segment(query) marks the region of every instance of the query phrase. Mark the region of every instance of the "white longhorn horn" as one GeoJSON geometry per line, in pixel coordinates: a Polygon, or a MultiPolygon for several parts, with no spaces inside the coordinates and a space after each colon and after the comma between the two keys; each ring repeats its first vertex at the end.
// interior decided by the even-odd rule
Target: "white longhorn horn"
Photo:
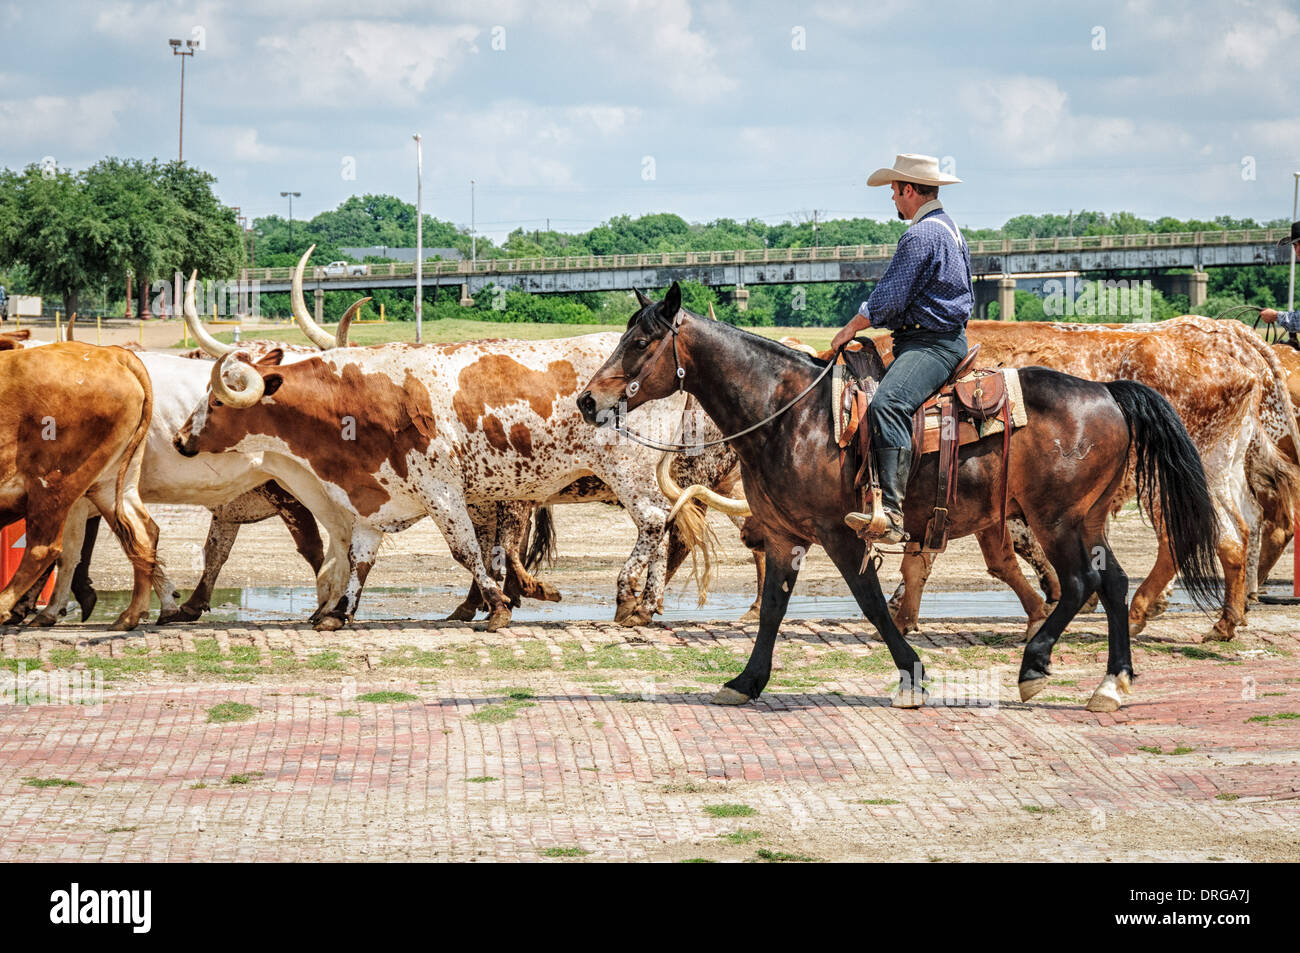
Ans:
{"type": "Polygon", "coordinates": [[[223,344],[207,331],[197,313],[194,296],[197,270],[194,270],[186,286],[183,309],[184,318],[189,330],[202,350],[215,357],[220,358],[233,351],[233,347],[223,344]]]}
{"type": "Polygon", "coordinates": [[[669,512],[666,522],[671,523],[681,509],[697,497],[708,506],[730,516],[747,517],[753,515],[746,500],[724,496],[700,484],[693,484],[684,490],[669,512]]]}
{"type": "Polygon", "coordinates": [[[291,305],[294,318],[303,332],[315,345],[324,350],[332,349],[338,346],[336,338],[317,324],[309,314],[306,306],[302,288],[304,267],[315,248],[314,244],[304,253],[294,271],[291,288],[291,305]]]}
{"type": "Polygon", "coordinates": [[[265,382],[255,369],[241,359],[236,358],[236,368],[241,386],[233,391],[226,383],[223,376],[226,366],[232,355],[228,353],[219,358],[213,368],[210,378],[210,386],[213,394],[225,404],[233,408],[240,409],[251,407],[259,402],[265,389],[265,382]]]}

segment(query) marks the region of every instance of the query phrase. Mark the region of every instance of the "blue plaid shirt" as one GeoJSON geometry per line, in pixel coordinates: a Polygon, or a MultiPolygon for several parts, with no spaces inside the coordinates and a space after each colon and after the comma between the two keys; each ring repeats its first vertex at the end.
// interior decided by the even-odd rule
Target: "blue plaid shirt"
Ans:
{"type": "Polygon", "coordinates": [[[969,249],[964,241],[956,242],[954,234],[961,234],[940,206],[914,222],[902,236],[889,266],[867,301],[862,303],[858,313],[868,318],[872,327],[896,330],[918,327],[936,331],[956,331],[964,328],[973,308],[973,292],[971,283],[969,249]]]}
{"type": "Polygon", "coordinates": [[[1279,327],[1289,332],[1295,332],[1300,333],[1300,310],[1287,312],[1283,311],[1279,311],[1276,322],[1279,327]]]}

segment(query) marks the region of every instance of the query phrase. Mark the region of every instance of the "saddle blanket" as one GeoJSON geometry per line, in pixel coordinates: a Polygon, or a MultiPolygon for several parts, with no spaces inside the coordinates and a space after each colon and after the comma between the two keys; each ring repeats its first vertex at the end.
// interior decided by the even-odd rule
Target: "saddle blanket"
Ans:
{"type": "MultiPolygon", "coordinates": [[[[852,403],[845,409],[844,392],[855,380],[845,365],[837,365],[834,370],[832,385],[832,409],[836,441],[843,447],[845,431],[854,428],[859,422],[852,420],[852,403]]],[[[1027,425],[1027,414],[1016,368],[1003,368],[998,372],[1003,375],[1010,405],[1013,430],[1027,425]]],[[[963,431],[962,443],[987,437],[1002,432],[1004,425],[999,416],[982,421],[975,421],[959,413],[959,428],[963,431]],[[964,433],[969,428],[969,437],[964,433]]],[[[941,426],[938,404],[927,409],[925,422],[926,436],[924,452],[934,452],[938,446],[938,431],[941,426]]],[[[867,391],[869,400],[874,394],[877,382],[868,380],[856,383],[867,391]]],[[[974,379],[975,371],[960,380],[967,381],[974,379]]]]}

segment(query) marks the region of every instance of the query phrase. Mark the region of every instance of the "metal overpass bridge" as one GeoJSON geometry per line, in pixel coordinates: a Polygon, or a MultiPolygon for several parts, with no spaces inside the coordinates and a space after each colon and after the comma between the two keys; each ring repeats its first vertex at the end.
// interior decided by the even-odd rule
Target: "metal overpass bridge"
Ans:
{"type": "MultiPolygon", "coordinates": [[[[629,290],[664,286],[675,280],[696,282],[713,287],[732,287],[741,307],[748,296],[746,286],[760,285],[871,281],[881,278],[897,245],[859,245],[804,248],[685,252],[527,259],[507,258],[425,262],[423,284],[458,287],[463,303],[488,286],[539,294],[629,290]]],[[[1174,289],[1188,294],[1194,306],[1204,299],[1206,267],[1283,264],[1290,260],[1290,246],[1277,246],[1277,241],[1290,235],[1286,228],[973,241],[970,245],[979,312],[996,296],[1005,316],[1017,278],[1049,274],[1193,269],[1197,274],[1169,277],[1181,280],[1174,289]]],[[[318,265],[304,276],[304,287],[315,291],[318,314],[325,291],[366,291],[378,288],[415,288],[415,263],[367,264],[367,275],[326,275],[318,265]]],[[[241,293],[287,292],[290,288],[291,268],[254,268],[241,271],[241,293]]]]}

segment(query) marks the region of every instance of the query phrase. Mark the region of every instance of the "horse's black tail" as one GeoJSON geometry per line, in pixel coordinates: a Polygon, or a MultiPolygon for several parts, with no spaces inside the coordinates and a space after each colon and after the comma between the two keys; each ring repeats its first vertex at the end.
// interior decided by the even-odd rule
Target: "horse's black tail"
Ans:
{"type": "Polygon", "coordinates": [[[1128,422],[1131,445],[1136,451],[1135,472],[1139,502],[1156,522],[1155,495],[1159,491],[1159,514],[1184,586],[1195,604],[1211,613],[1223,608],[1223,583],[1217,572],[1218,525],[1199,454],[1173,406],[1154,389],[1134,381],[1118,380],[1105,384],[1128,422]]]}
{"type": "Polygon", "coordinates": [[[532,573],[544,563],[548,565],[552,564],[557,554],[557,544],[553,517],[550,506],[537,506],[534,511],[534,528],[525,559],[525,568],[532,573]]]}

